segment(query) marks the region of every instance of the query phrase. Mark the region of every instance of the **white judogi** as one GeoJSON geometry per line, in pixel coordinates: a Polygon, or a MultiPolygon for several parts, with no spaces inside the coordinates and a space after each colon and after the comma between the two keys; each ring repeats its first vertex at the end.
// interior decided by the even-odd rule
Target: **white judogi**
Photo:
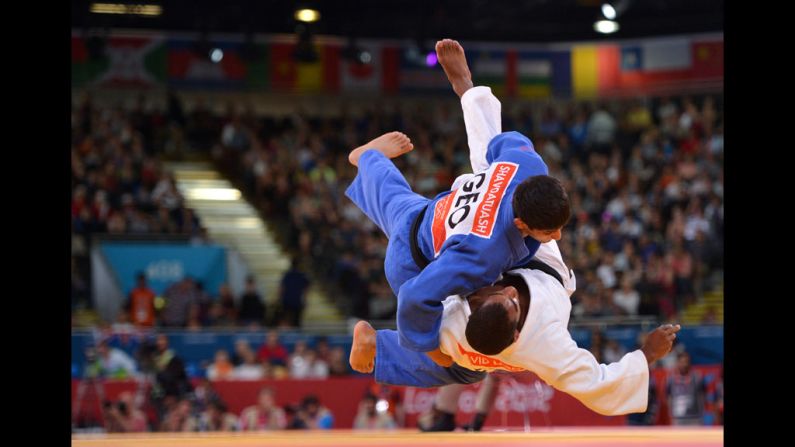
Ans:
{"type": "Polygon", "coordinates": [[[615,415],[646,411],[648,397],[649,367],[645,356],[640,349],[627,354],[619,361],[608,365],[598,363],[589,351],[578,348],[567,329],[571,308],[570,296],[576,288],[576,280],[573,273],[564,264],[555,240],[541,245],[535,257],[554,268],[562,277],[565,287],[553,277],[539,270],[517,269],[510,272],[519,275],[525,280],[530,291],[530,304],[527,316],[517,341],[496,356],[486,356],[475,351],[466,341],[465,328],[471,312],[467,301],[459,296],[448,297],[444,302],[444,310],[440,334],[441,350],[458,364],[468,369],[484,371],[504,370],[511,371],[532,371],[551,386],[573,396],[595,412],[607,415],[615,415]]]}
{"type": "MultiPolygon", "coordinates": [[[[538,270],[518,269],[511,272],[520,275],[526,282],[530,291],[530,307],[518,340],[498,355],[486,356],[475,351],[466,341],[465,328],[471,312],[467,301],[459,296],[450,296],[443,302],[444,308],[439,336],[441,350],[452,357],[456,364],[474,371],[532,371],[554,388],[572,395],[589,408],[601,414],[614,415],[645,411],[647,406],[649,375],[648,362],[640,350],[627,354],[618,362],[607,365],[598,364],[589,351],[578,348],[567,329],[571,307],[570,296],[576,288],[575,276],[565,264],[555,241],[541,245],[534,257],[555,269],[563,280],[564,285],[548,274],[538,270]]],[[[398,344],[396,331],[379,330],[375,367],[376,380],[385,383],[416,386],[436,386],[440,383],[453,384],[448,372],[420,353],[403,349],[398,344]]],[[[474,173],[481,172],[489,166],[486,156],[488,143],[501,132],[500,103],[488,87],[474,87],[466,92],[461,99],[470,150],[470,162],[474,173]]],[[[457,189],[476,174],[463,174],[456,179],[452,189],[457,189]]]]}
{"type": "Polygon", "coordinates": [[[501,133],[501,103],[492,93],[490,88],[485,86],[476,86],[464,93],[461,98],[462,109],[467,133],[472,173],[462,174],[454,180],[451,190],[457,189],[476,173],[484,171],[490,166],[486,158],[488,144],[493,138],[501,133]]]}

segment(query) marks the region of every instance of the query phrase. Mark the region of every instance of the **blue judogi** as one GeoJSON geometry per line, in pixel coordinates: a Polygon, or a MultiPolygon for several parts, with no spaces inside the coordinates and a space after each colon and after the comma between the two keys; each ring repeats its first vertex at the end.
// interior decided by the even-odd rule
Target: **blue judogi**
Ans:
{"type": "Polygon", "coordinates": [[[489,142],[486,157],[489,167],[486,171],[476,173],[458,189],[441,193],[431,200],[413,192],[401,173],[387,157],[375,150],[367,150],[360,156],[358,174],[345,194],[372,220],[382,229],[389,239],[384,265],[387,280],[398,298],[397,323],[400,346],[414,351],[427,352],[439,347],[439,331],[443,309],[442,300],[451,295],[467,295],[479,288],[494,283],[503,272],[524,264],[534,255],[540,243],[531,237],[523,238],[513,222],[515,217],[511,202],[515,188],[526,178],[537,175],[548,175],[548,169],[528,138],[517,132],[503,132],[489,142]],[[411,255],[411,231],[414,220],[424,209],[424,215],[417,230],[417,244],[423,256],[432,261],[422,271],[411,255]]]}

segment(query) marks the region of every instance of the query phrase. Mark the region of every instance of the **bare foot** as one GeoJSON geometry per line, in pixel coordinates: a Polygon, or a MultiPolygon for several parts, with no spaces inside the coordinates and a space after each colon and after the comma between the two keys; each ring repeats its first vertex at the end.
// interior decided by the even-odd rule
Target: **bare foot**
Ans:
{"type": "Polygon", "coordinates": [[[354,370],[361,373],[371,373],[374,368],[374,361],[376,353],[376,331],[370,324],[362,320],[357,323],[354,328],[353,342],[349,359],[349,363],[354,370]]]}
{"type": "Polygon", "coordinates": [[[460,97],[468,90],[473,87],[470,71],[467,64],[464,51],[462,47],[457,41],[449,39],[445,39],[437,42],[435,47],[438,59],[452,85],[455,92],[460,97]]]}
{"type": "Polygon", "coordinates": [[[412,150],[413,146],[409,138],[401,132],[394,131],[387,133],[376,138],[368,143],[353,150],[349,155],[349,160],[351,164],[358,167],[358,161],[362,153],[369,149],[373,149],[382,153],[391,159],[399,156],[412,150]]]}

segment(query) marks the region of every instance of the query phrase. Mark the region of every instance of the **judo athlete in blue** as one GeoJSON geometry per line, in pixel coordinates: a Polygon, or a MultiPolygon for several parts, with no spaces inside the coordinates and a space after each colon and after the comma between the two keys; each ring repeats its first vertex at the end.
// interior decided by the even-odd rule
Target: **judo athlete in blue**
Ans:
{"type": "MultiPolygon", "coordinates": [[[[379,338],[379,350],[382,344],[399,343],[399,347],[429,354],[429,361],[456,368],[439,349],[439,331],[443,311],[442,300],[451,295],[467,295],[496,281],[504,271],[527,264],[542,242],[560,239],[562,227],[569,218],[570,209],[567,195],[560,182],[548,175],[548,169],[528,138],[517,132],[500,132],[499,102],[486,87],[473,87],[462,49],[459,54],[454,50],[446,55],[447,65],[443,66],[456,91],[462,99],[474,173],[458,178],[450,190],[428,199],[413,192],[403,176],[390,159],[414,149],[408,137],[398,132],[388,133],[352,151],[348,160],[360,169],[345,194],[372,220],[382,229],[389,239],[384,265],[387,280],[398,298],[397,331],[379,338]]],[[[357,370],[372,370],[372,365],[356,365],[356,353],[351,353],[351,365],[357,370]]],[[[480,380],[483,373],[477,373],[477,378],[462,378],[462,383],[480,380]]]]}

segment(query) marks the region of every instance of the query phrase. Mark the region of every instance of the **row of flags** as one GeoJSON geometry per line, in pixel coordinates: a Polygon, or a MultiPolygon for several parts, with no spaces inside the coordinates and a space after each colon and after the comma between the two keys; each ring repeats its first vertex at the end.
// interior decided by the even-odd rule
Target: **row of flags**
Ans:
{"type": "MultiPolygon", "coordinates": [[[[439,64],[428,66],[423,58],[410,57],[408,50],[390,42],[370,41],[360,43],[359,48],[371,54],[369,63],[363,64],[344,57],[343,45],[325,42],[314,44],[317,57],[312,63],[294,58],[295,43],[276,41],[245,47],[242,42],[217,41],[212,45],[224,54],[217,62],[196,51],[196,43],[193,39],[156,36],[111,36],[106,40],[104,54],[91,56],[86,39],[78,35],[72,35],[72,82],[75,87],[97,86],[116,87],[167,86],[186,89],[254,90],[307,93],[399,93],[449,91],[449,84],[439,64]]],[[[688,89],[721,89],[723,82],[723,38],[715,35],[649,39],[624,43],[553,45],[552,49],[530,50],[517,49],[508,44],[481,46],[466,42],[465,46],[474,84],[491,86],[498,96],[530,98],[563,97],[589,98],[606,96],[671,93],[688,89]]]]}

